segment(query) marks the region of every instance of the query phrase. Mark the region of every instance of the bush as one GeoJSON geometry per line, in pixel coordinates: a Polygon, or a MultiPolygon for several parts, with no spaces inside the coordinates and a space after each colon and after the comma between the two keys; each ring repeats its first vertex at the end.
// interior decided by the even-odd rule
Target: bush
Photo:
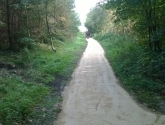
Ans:
{"type": "Polygon", "coordinates": [[[61,110],[59,104],[62,100],[60,93],[63,89],[68,79],[71,75],[77,64],[77,62],[81,55],[84,50],[86,44],[84,38],[82,34],[78,34],[77,38],[73,41],[69,41],[62,44],[60,43],[56,53],[52,51],[49,45],[43,44],[38,44],[38,48],[30,51],[26,47],[18,53],[10,53],[0,52],[0,65],[2,69],[0,72],[0,124],[7,125],[23,124],[38,125],[43,125],[52,124],[61,110]],[[5,68],[10,66],[14,66],[11,68],[5,68]]]}
{"type": "Polygon", "coordinates": [[[0,81],[0,90],[4,90],[2,91],[0,91],[0,123],[1,123],[5,125],[11,125],[12,122],[14,124],[19,123],[23,123],[27,117],[31,114],[35,106],[42,101],[45,96],[49,93],[49,89],[43,85],[42,84],[36,85],[33,83],[27,83],[23,82],[20,78],[15,77],[17,76],[8,77],[10,76],[3,78],[1,76],[0,81]]]}
{"type": "Polygon", "coordinates": [[[165,87],[164,83],[165,81],[164,77],[165,73],[165,54],[164,52],[160,53],[151,53],[151,51],[143,45],[134,39],[124,35],[119,36],[113,33],[108,33],[106,34],[98,34],[96,37],[101,44],[105,50],[106,51],[106,55],[112,66],[116,74],[119,78],[121,80],[121,84],[129,91],[136,96],[139,101],[146,104],[147,106],[156,110],[162,113],[165,113],[165,107],[164,109],[165,103],[165,96],[164,98],[165,92],[165,87]],[[164,104],[164,106],[160,106],[160,104],[164,104]]]}

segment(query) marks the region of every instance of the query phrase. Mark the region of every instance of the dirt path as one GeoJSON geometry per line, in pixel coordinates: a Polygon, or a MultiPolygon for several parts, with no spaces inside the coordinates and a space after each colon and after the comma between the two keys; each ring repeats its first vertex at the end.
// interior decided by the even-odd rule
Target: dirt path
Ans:
{"type": "Polygon", "coordinates": [[[86,50],[83,55],[77,68],[73,74],[73,78],[70,83],[70,84],[66,89],[63,94],[64,99],[62,107],[63,111],[62,111],[56,124],[59,125],[165,125],[165,116],[157,115],[147,111],[138,106],[128,94],[128,93],[119,86],[116,77],[115,77],[111,67],[110,67],[108,62],[104,55],[104,52],[101,46],[95,40],[90,38],[88,41],[88,45],[86,50]]]}

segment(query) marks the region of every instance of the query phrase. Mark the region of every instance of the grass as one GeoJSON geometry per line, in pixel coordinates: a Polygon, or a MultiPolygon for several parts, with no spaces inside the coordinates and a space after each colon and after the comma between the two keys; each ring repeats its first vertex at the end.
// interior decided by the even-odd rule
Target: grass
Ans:
{"type": "Polygon", "coordinates": [[[111,64],[117,76],[120,80],[121,85],[127,90],[141,103],[153,110],[163,114],[165,113],[165,81],[164,77],[165,73],[165,52],[159,53],[153,53],[143,44],[137,41],[136,40],[125,35],[121,35],[119,36],[113,33],[109,33],[105,34],[99,34],[95,37],[101,44],[106,52],[106,56],[111,64]]]}
{"type": "Polygon", "coordinates": [[[67,83],[71,77],[71,75],[76,66],[79,59],[80,59],[81,55],[85,48],[86,44],[83,34],[78,34],[74,40],[63,43],[56,43],[57,47],[57,52],[55,53],[51,50],[50,46],[43,44],[38,44],[34,50],[30,50],[26,49],[26,48],[19,53],[14,53],[0,52],[0,69],[1,67],[0,74],[0,124],[5,125],[13,125],[17,124],[21,125],[25,124],[36,125],[51,125],[58,115],[61,110],[60,108],[60,104],[62,100],[61,95],[60,95],[63,88],[67,83]]]}

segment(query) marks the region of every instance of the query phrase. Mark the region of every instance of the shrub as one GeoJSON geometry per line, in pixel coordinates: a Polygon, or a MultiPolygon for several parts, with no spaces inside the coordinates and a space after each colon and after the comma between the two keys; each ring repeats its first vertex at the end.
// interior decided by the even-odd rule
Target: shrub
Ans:
{"type": "Polygon", "coordinates": [[[165,113],[165,109],[164,106],[160,106],[160,104],[165,104],[164,98],[165,92],[165,87],[164,83],[165,81],[164,77],[165,71],[165,56],[164,52],[160,53],[151,53],[151,51],[143,45],[141,45],[141,42],[137,41],[134,39],[124,35],[119,36],[113,33],[109,33],[105,34],[98,34],[96,37],[103,47],[105,49],[106,55],[112,66],[116,74],[119,78],[121,80],[121,84],[129,91],[135,95],[140,102],[145,103],[149,107],[155,109],[161,113],[165,113]]]}
{"type": "Polygon", "coordinates": [[[15,124],[16,123],[23,123],[26,118],[32,113],[33,109],[36,105],[37,104],[41,102],[45,96],[49,93],[49,89],[43,85],[42,84],[36,85],[33,83],[26,83],[21,80],[21,79],[14,76],[10,77],[2,78],[0,78],[0,90],[4,90],[2,91],[0,91],[0,123],[7,125],[11,125],[11,123],[15,124]]]}

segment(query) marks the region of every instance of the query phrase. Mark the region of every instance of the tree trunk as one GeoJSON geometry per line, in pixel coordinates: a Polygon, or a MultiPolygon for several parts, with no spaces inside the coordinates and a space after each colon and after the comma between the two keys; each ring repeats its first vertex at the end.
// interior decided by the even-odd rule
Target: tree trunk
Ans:
{"type": "Polygon", "coordinates": [[[27,6],[25,6],[25,10],[26,20],[26,28],[28,36],[29,38],[30,36],[30,34],[28,21],[28,15],[27,6]]]}
{"type": "Polygon", "coordinates": [[[147,19],[148,23],[149,22],[148,30],[149,34],[148,33],[149,39],[149,46],[151,50],[152,51],[157,52],[161,52],[160,40],[159,39],[157,35],[156,36],[157,30],[157,22],[155,18],[156,16],[156,9],[155,5],[156,7],[155,2],[154,4],[151,0],[147,1],[149,2],[149,10],[147,16],[148,14],[147,19]]]}
{"type": "Polygon", "coordinates": [[[12,41],[11,32],[10,19],[10,13],[9,0],[6,0],[6,8],[7,22],[7,28],[8,40],[10,48],[10,50],[13,50],[13,45],[12,41]]]}
{"type": "Polygon", "coordinates": [[[45,19],[46,23],[47,30],[49,37],[50,41],[52,50],[55,52],[56,52],[56,48],[53,46],[53,42],[51,36],[50,29],[48,21],[48,16],[47,7],[48,3],[46,1],[45,6],[46,15],[45,13],[46,18],[45,16],[46,21],[45,19]]]}

